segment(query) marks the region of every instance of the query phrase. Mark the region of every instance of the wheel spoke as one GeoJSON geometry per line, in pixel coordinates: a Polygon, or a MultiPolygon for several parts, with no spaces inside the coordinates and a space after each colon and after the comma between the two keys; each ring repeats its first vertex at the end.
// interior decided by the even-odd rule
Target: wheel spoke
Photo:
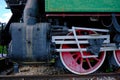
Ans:
{"type": "Polygon", "coordinates": [[[79,65],[81,72],[84,72],[85,70],[83,67],[83,59],[81,57],[80,61],[81,61],[79,65]]]}
{"type": "Polygon", "coordinates": [[[100,60],[97,58],[92,58],[95,60],[99,62],[100,60]]]}
{"type": "Polygon", "coordinates": [[[92,66],[88,58],[86,58],[86,60],[88,64],[89,67],[92,68],[92,66]]]}
{"type": "Polygon", "coordinates": [[[75,61],[78,61],[80,57],[79,54],[75,59],[75,61]]]}

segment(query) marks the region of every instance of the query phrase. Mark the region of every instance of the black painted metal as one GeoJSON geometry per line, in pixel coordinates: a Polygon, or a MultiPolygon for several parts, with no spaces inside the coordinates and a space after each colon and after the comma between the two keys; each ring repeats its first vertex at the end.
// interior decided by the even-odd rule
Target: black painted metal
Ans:
{"type": "Polygon", "coordinates": [[[98,55],[100,52],[101,45],[103,44],[104,40],[105,39],[89,39],[88,41],[90,45],[87,49],[87,51],[88,51],[94,54],[94,55],[98,55]]]}
{"type": "Polygon", "coordinates": [[[8,59],[6,58],[7,59],[3,58],[0,58],[0,75],[4,73],[3,72],[7,70],[8,69],[12,68],[13,67],[13,63],[8,59]]]}
{"type": "Polygon", "coordinates": [[[120,26],[115,16],[115,14],[112,14],[112,20],[114,29],[116,33],[114,37],[114,41],[116,44],[117,49],[119,47],[120,39],[120,26]]]}

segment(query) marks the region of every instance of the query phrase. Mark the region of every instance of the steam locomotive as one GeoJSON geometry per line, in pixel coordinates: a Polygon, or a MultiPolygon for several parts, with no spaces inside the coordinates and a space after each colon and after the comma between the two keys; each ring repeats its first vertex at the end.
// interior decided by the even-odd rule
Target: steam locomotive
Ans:
{"type": "Polygon", "coordinates": [[[106,60],[110,67],[119,67],[120,65],[120,44],[119,46],[120,40],[120,6],[119,4],[120,0],[108,0],[110,1],[104,0],[5,0],[7,4],[7,8],[11,10],[13,14],[6,27],[4,31],[4,38],[3,36],[4,41],[3,45],[8,45],[8,53],[9,53],[7,57],[17,62],[38,62],[40,61],[49,62],[54,59],[57,66],[66,68],[66,69],[75,74],[82,75],[86,75],[97,71],[106,60]]]}

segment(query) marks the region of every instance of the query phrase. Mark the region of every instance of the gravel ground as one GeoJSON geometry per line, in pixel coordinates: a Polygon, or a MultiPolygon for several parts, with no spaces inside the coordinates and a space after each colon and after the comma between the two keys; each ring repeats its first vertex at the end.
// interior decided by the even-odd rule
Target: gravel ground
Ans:
{"type": "Polygon", "coordinates": [[[15,73],[15,75],[53,75],[56,74],[54,75],[59,74],[64,74],[65,73],[63,69],[59,69],[54,67],[49,66],[51,67],[45,66],[23,66],[25,67],[20,67],[19,69],[19,73],[15,73]]]}

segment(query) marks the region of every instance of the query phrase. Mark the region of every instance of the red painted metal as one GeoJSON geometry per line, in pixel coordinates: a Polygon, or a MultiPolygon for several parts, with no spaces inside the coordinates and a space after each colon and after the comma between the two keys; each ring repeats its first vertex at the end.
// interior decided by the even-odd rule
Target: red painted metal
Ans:
{"type": "MultiPolygon", "coordinates": [[[[62,17],[73,16],[111,16],[111,14],[92,14],[94,13],[88,14],[69,14],[65,13],[67,14],[63,13],[59,13],[57,14],[46,14],[46,17],[52,16],[52,17],[56,16],[54,17],[58,16],[62,17]]],[[[116,14],[116,16],[120,16],[120,12],[119,14],[116,14]]]]}
{"type": "MultiPolygon", "coordinates": [[[[76,74],[81,74],[79,75],[88,74],[94,72],[101,66],[105,58],[105,54],[106,56],[105,52],[100,52],[98,56],[100,57],[86,58],[82,58],[81,53],[76,51],[77,52],[61,52],[60,56],[63,63],[66,68],[72,72],[76,74]]],[[[95,34],[95,32],[91,31],[79,30],[75,32],[77,33],[75,34],[80,35],[85,35],[82,33],[95,34]]],[[[78,48],[77,45],[64,44],[62,45],[61,46],[62,49],[71,48],[78,48]]],[[[89,56],[94,55],[89,52],[86,51],[84,52],[83,53],[84,56],[89,56]]],[[[80,47],[82,48],[86,48],[90,45],[88,44],[80,44],[80,47]]],[[[68,34],[71,35],[73,35],[73,33],[68,34]]]]}
{"type": "Polygon", "coordinates": [[[120,66],[120,50],[116,50],[114,54],[117,64],[120,66]]]}

